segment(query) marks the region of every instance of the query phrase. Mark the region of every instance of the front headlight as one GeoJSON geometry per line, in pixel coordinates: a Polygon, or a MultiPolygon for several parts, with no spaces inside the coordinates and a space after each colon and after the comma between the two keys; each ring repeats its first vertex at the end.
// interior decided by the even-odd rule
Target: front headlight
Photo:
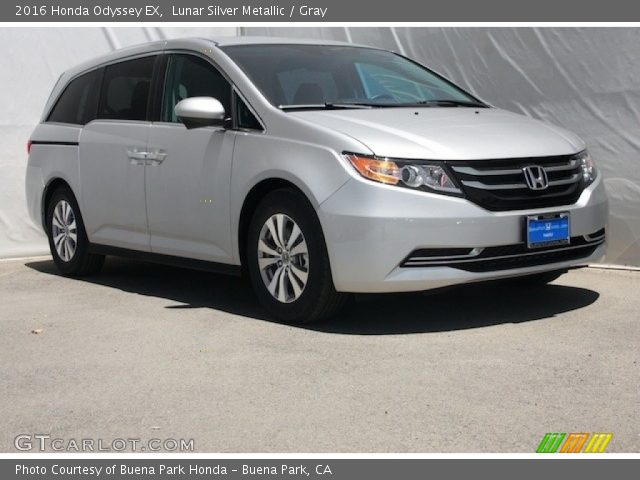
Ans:
{"type": "Polygon", "coordinates": [[[582,172],[583,177],[584,185],[587,186],[592,183],[595,178],[597,173],[594,161],[586,149],[584,151],[576,155],[575,158],[579,160],[582,172]]]}
{"type": "Polygon", "coordinates": [[[460,196],[462,192],[454,182],[443,164],[437,162],[404,160],[380,158],[354,154],[344,154],[352,165],[364,178],[385,184],[408,188],[460,196]]]}

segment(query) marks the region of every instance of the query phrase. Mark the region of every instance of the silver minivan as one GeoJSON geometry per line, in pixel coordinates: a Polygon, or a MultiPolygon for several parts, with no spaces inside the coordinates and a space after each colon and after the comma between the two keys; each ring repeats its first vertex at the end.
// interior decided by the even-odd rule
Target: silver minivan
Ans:
{"type": "Polygon", "coordinates": [[[30,140],[26,183],[29,214],[47,233],[54,262],[63,274],[77,276],[98,272],[106,255],[121,255],[248,276],[260,302],[277,319],[290,322],[312,322],[332,316],[352,292],[410,292],[472,282],[507,278],[519,286],[550,282],[568,269],[598,260],[604,253],[608,205],[602,177],[579,136],[558,127],[492,107],[431,70],[403,56],[385,50],[336,42],[243,38],[168,40],[117,51],[69,70],[59,78],[30,140]]]}

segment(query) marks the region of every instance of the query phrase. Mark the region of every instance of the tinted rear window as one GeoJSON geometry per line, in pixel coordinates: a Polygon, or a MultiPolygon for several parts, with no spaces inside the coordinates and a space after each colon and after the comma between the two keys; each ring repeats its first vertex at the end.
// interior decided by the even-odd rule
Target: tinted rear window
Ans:
{"type": "Polygon", "coordinates": [[[70,82],[56,103],[49,116],[48,121],[83,125],[96,118],[98,99],[98,90],[100,70],[96,70],[80,76],[70,82]]]}
{"type": "Polygon", "coordinates": [[[132,120],[145,120],[147,116],[147,110],[155,55],[119,63],[105,67],[104,79],[102,86],[99,113],[98,118],[105,119],[132,120]]]}

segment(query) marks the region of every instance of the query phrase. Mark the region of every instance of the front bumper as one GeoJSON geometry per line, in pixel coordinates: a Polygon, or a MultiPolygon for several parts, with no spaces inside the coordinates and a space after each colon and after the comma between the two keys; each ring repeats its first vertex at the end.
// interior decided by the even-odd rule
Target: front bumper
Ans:
{"type": "Polygon", "coordinates": [[[524,275],[588,264],[599,260],[604,254],[606,246],[603,242],[589,252],[588,256],[559,261],[555,258],[546,263],[529,266],[502,267],[488,271],[469,271],[451,266],[402,266],[411,253],[419,249],[462,248],[473,249],[521,244],[525,243],[523,218],[528,215],[561,212],[571,212],[571,238],[588,236],[605,228],[608,215],[608,204],[601,173],[594,182],[585,190],[576,203],[570,206],[502,212],[488,211],[462,198],[413,191],[353,178],[319,206],[318,213],[325,237],[336,290],[344,292],[394,292],[427,290],[457,284],[524,275]]]}

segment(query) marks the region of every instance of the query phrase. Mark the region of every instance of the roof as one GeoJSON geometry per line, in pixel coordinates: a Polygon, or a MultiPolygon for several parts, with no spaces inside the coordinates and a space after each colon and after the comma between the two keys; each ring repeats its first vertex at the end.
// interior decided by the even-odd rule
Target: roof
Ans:
{"type": "Polygon", "coordinates": [[[230,36],[228,37],[206,38],[189,37],[191,38],[178,38],[145,43],[131,46],[115,50],[103,55],[99,56],[75,66],[65,72],[62,79],[64,84],[71,77],[79,73],[111,61],[126,57],[164,49],[165,48],[172,48],[172,46],[193,43],[195,48],[198,44],[211,43],[219,47],[235,45],[316,45],[339,46],[355,46],[369,48],[377,48],[363,45],[356,45],[351,43],[345,42],[321,39],[305,39],[270,37],[254,37],[248,36],[236,37],[230,36]]]}
{"type": "Polygon", "coordinates": [[[218,46],[245,45],[287,44],[294,45],[304,44],[305,45],[331,45],[354,46],[365,46],[363,45],[357,45],[347,42],[323,39],[288,38],[280,37],[250,36],[231,36],[227,37],[207,38],[218,46]]]}

